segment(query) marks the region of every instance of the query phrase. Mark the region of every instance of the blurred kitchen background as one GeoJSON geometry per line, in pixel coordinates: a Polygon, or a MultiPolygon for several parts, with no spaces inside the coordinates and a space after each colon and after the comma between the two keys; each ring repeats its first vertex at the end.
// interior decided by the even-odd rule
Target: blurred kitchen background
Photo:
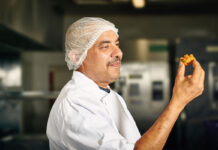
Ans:
{"type": "MultiPolygon", "coordinates": [[[[123,96],[129,109],[136,121],[141,133],[144,133],[158,117],[170,100],[179,58],[185,54],[194,54],[196,58],[200,61],[206,73],[205,86],[205,90],[203,94],[187,106],[181,114],[175,125],[164,149],[167,150],[213,150],[218,149],[218,57],[218,0],[212,0],[94,0],[0,0],[0,150],[49,150],[48,140],[45,133],[48,116],[51,108],[59,92],[63,86],[72,77],[72,71],[69,71],[64,60],[64,38],[67,27],[73,22],[82,17],[88,16],[101,17],[115,23],[119,30],[120,40],[120,46],[124,54],[121,76],[111,87],[123,96]]],[[[187,67],[187,74],[192,73],[192,67],[187,67]]]]}

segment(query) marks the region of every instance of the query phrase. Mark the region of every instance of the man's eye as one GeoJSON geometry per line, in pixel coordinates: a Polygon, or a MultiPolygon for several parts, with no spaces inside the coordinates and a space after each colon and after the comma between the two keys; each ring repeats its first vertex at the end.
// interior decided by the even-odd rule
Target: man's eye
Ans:
{"type": "Polygon", "coordinates": [[[120,43],[117,43],[116,46],[120,47],[120,43]]]}
{"type": "Polygon", "coordinates": [[[109,47],[109,45],[105,45],[100,48],[104,48],[104,49],[109,47]]]}

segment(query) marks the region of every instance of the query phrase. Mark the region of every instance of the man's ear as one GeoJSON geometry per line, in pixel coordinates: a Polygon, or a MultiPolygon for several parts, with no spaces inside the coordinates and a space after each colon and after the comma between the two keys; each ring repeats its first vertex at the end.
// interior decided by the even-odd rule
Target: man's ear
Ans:
{"type": "Polygon", "coordinates": [[[74,64],[78,64],[79,63],[79,59],[78,54],[73,53],[75,52],[70,51],[68,55],[68,56],[70,59],[74,64]]]}

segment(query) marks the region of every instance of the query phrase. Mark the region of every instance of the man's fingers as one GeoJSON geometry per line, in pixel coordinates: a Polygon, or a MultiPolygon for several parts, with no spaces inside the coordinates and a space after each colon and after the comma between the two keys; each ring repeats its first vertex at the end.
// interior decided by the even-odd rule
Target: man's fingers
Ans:
{"type": "Polygon", "coordinates": [[[191,79],[192,77],[192,75],[187,75],[186,78],[191,79]]]}
{"type": "Polygon", "coordinates": [[[192,63],[193,69],[194,67],[193,75],[193,79],[199,80],[201,76],[203,70],[200,64],[197,60],[194,60],[192,63]]]}
{"type": "Polygon", "coordinates": [[[200,81],[202,81],[204,85],[205,76],[205,72],[202,68],[201,78],[200,76],[200,81]]]}
{"type": "Polygon", "coordinates": [[[196,60],[194,60],[192,66],[193,64],[194,69],[193,73],[193,77],[192,80],[199,86],[197,86],[199,89],[201,93],[201,95],[204,89],[204,85],[205,73],[199,62],[196,60]]]}
{"type": "Polygon", "coordinates": [[[179,66],[177,72],[177,78],[181,79],[184,78],[185,72],[185,64],[184,66],[183,62],[180,61],[179,66]]]}

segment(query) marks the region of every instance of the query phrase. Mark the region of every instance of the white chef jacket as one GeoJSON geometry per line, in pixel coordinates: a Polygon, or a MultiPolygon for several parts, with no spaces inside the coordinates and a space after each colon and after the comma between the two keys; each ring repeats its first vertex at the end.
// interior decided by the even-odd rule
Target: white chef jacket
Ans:
{"type": "Polygon", "coordinates": [[[48,121],[47,126],[47,134],[49,141],[50,150],[133,150],[135,143],[141,136],[133,118],[129,112],[123,99],[114,91],[110,89],[110,94],[99,88],[97,84],[83,74],[77,71],[74,71],[72,78],[63,88],[60,93],[51,110],[48,121]]]}

